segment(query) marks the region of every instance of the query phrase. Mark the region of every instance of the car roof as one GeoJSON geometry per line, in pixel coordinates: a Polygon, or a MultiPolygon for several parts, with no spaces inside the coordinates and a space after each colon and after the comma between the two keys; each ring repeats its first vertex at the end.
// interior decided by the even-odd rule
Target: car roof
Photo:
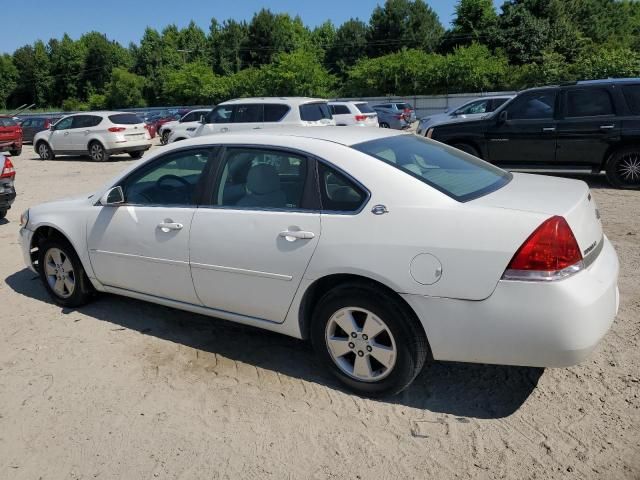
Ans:
{"type": "Polygon", "coordinates": [[[248,97],[242,98],[233,99],[223,102],[217,105],[227,105],[234,104],[253,103],[257,102],[264,103],[272,103],[279,104],[286,103],[295,106],[308,103],[327,102],[327,99],[306,97],[248,97]]]}
{"type": "Polygon", "coordinates": [[[565,85],[570,85],[575,84],[582,85],[599,84],[622,83],[640,83],[640,78],[607,78],[609,79],[604,79],[584,80],[573,83],[562,84],[565,85]]]}

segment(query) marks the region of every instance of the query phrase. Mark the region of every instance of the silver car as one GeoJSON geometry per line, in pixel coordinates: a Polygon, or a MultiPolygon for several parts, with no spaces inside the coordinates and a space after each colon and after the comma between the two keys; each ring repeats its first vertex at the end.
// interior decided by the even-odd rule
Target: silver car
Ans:
{"type": "Polygon", "coordinates": [[[478,118],[485,114],[492,112],[514,96],[509,95],[501,95],[503,96],[484,97],[472,100],[458,107],[447,109],[444,113],[431,115],[421,119],[415,134],[421,135],[425,135],[429,127],[441,123],[446,123],[454,120],[463,119],[469,119],[478,118]]]}

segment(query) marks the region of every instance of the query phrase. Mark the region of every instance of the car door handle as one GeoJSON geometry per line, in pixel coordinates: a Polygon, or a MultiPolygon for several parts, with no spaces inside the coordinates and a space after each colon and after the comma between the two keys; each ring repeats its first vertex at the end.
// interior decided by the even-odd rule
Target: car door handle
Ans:
{"type": "Polygon", "coordinates": [[[183,224],[179,223],[171,222],[166,222],[166,221],[158,224],[158,228],[162,231],[166,233],[170,232],[171,231],[180,230],[183,228],[183,224]]]}
{"type": "Polygon", "coordinates": [[[288,241],[292,242],[301,239],[311,239],[315,237],[315,235],[313,232],[305,231],[293,230],[295,231],[286,230],[279,233],[279,236],[284,238],[288,241]]]}
{"type": "Polygon", "coordinates": [[[90,133],[90,130],[84,130],[86,131],[83,133],[88,134],[90,133]]]}
{"type": "Polygon", "coordinates": [[[543,127],[542,130],[544,132],[555,132],[556,128],[554,127],[543,127]]]}
{"type": "Polygon", "coordinates": [[[601,125],[599,128],[602,130],[607,130],[615,128],[615,125],[601,125]]]}
{"type": "Polygon", "coordinates": [[[220,131],[221,133],[225,133],[229,131],[229,128],[225,127],[221,128],[220,131]]]}
{"type": "Polygon", "coordinates": [[[64,132],[64,136],[70,135],[69,134],[69,132],[64,132]]]}

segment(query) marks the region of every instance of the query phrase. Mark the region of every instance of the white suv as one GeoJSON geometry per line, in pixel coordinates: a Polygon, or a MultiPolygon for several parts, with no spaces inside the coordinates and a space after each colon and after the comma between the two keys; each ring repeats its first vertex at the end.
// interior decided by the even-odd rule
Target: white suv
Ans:
{"type": "Polygon", "coordinates": [[[91,112],[70,115],[62,118],[48,130],[41,131],[35,135],[33,142],[36,151],[42,160],[54,159],[56,155],[79,155],[88,153],[93,161],[107,161],[112,154],[127,153],[134,159],[141,158],[146,150],[151,147],[150,136],[145,123],[136,114],[123,112],[91,112]]]}
{"type": "Polygon", "coordinates": [[[363,126],[378,127],[378,122],[377,113],[365,102],[341,101],[333,101],[328,104],[337,126],[363,126]]]}
{"type": "Polygon", "coordinates": [[[212,109],[196,109],[190,111],[184,115],[178,120],[169,122],[162,125],[159,129],[158,134],[160,137],[162,144],[168,144],[171,133],[179,129],[183,135],[182,139],[192,136],[186,132],[195,130],[200,123],[201,116],[206,116],[212,109]],[[197,127],[192,130],[188,129],[193,127],[197,127]]]}
{"type": "Polygon", "coordinates": [[[246,98],[230,100],[220,104],[209,113],[200,127],[193,133],[192,137],[221,133],[289,126],[336,126],[326,100],[320,99],[300,97],[263,97],[261,98],[246,98]]]}

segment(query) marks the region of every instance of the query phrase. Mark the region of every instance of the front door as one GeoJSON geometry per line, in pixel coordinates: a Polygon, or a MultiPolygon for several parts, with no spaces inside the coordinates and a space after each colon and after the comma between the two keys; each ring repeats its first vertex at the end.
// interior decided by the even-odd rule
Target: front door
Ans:
{"type": "Polygon", "coordinates": [[[62,119],[56,123],[54,129],[49,134],[48,141],[52,149],[56,152],[69,151],[73,150],[72,145],[72,141],[71,130],[74,117],[70,116],[62,119]]]}
{"type": "Polygon", "coordinates": [[[563,105],[563,117],[558,123],[558,130],[557,163],[569,166],[600,166],[608,150],[613,143],[619,141],[621,126],[616,114],[611,94],[607,87],[597,88],[574,87],[568,89],[564,92],[563,105]]]}
{"type": "Polygon", "coordinates": [[[547,164],[555,162],[556,142],[556,132],[557,122],[555,118],[555,107],[557,94],[556,90],[546,89],[535,92],[525,93],[514,100],[506,110],[506,118],[501,121],[496,120],[495,124],[487,130],[486,137],[488,145],[489,161],[496,164],[519,166],[517,165],[534,166],[538,164],[547,164]]]}
{"type": "Polygon", "coordinates": [[[281,323],[284,319],[320,237],[320,211],[312,205],[304,193],[316,190],[311,161],[305,157],[292,153],[262,148],[232,148],[226,150],[220,169],[216,188],[212,196],[211,207],[198,209],[192,223],[190,245],[192,275],[198,297],[206,307],[281,323]]]}
{"type": "Polygon", "coordinates": [[[88,222],[88,244],[92,266],[98,280],[105,285],[193,304],[199,304],[192,282],[189,265],[189,235],[192,221],[203,187],[203,173],[211,155],[211,148],[194,148],[164,155],[147,166],[135,171],[122,182],[126,204],[118,206],[96,206],[95,214],[88,222]]]}

